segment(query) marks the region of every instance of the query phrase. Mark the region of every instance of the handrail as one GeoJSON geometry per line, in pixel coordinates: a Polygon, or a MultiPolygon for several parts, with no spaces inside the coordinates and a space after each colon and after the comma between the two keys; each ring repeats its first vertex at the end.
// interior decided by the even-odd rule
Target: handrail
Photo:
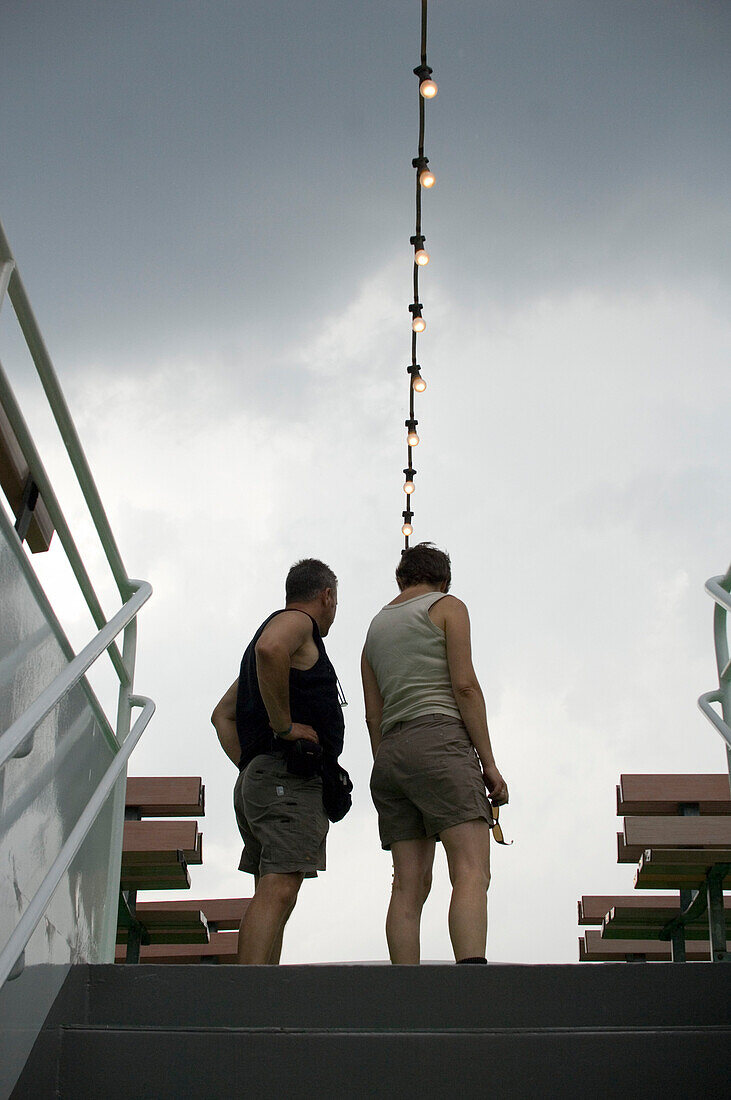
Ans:
{"type": "Polygon", "coordinates": [[[715,602],[714,613],[714,639],[719,686],[716,690],[704,693],[697,702],[701,710],[725,740],[729,767],[729,780],[731,784],[731,662],[729,658],[729,648],[727,628],[727,616],[731,608],[731,565],[725,575],[713,577],[706,582],[705,589],[715,602]],[[715,702],[721,705],[721,715],[710,705],[715,702]]]}
{"type": "Polygon", "coordinates": [[[704,714],[716,728],[731,749],[731,729],[717,712],[713,708],[710,703],[722,703],[722,697],[720,691],[715,691],[702,694],[699,698],[698,703],[699,707],[704,714]]]}
{"type": "Polygon", "coordinates": [[[132,581],[137,587],[135,593],[107,624],[62,671],[31,705],[0,737],[0,768],[14,755],[17,750],[70,689],[78,682],[91,665],[109,646],[113,638],[125,628],[135,617],[140,609],[152,594],[152,589],[148,582],[132,581]]]}
{"type": "Polygon", "coordinates": [[[154,712],[156,707],[152,700],[141,696],[133,696],[130,701],[132,705],[143,709],[120,750],[114,757],[40,886],[0,954],[0,987],[13,972],[20,973],[18,966],[22,958],[27,944],[45,911],[64,874],[68,869],[97,817],[154,712]]]}
{"type": "MultiPolygon", "coordinates": [[[[8,293],[56,422],[86,501],[113,575],[124,601],[128,596],[130,579],[127,574],[96,485],[54,368],[42,337],[16,264],[9,276],[8,293]]],[[[0,261],[15,261],[1,222],[0,221],[0,261]]]]}
{"type": "MultiPolygon", "coordinates": [[[[0,364],[0,402],[6,413],[29,467],[31,475],[38,486],[42,498],[56,529],[72,569],[97,627],[101,629],[107,621],[90,579],[39,454],[1,363],[0,364]]],[[[116,643],[110,647],[110,658],[121,681],[125,683],[126,671],[116,643]]]]}
{"type": "MultiPolygon", "coordinates": [[[[7,376],[0,365],[0,400],[34,480],[99,633],[75,657],[50,607],[44,607],[68,664],[0,737],[0,769],[30,741],[34,730],[74,686],[81,681],[99,711],[98,703],[85,679],[85,672],[107,649],[120,682],[114,734],[105,715],[103,725],[113,757],[111,762],[0,955],[0,986],[22,970],[26,945],[120,775],[155,710],[153,701],[133,693],[138,612],[153,592],[149,583],[129,578],[67,404],[34,315],[3,228],[0,223],[0,308],[5,296],[9,297],[121,598],[122,606],[108,622],[7,376]],[[132,727],[131,708],[143,707],[142,713],[132,727]],[[124,637],[121,652],[114,638],[123,631],[124,637]]],[[[117,892],[119,883],[118,858],[122,842],[122,804],[115,799],[108,887],[109,896],[117,892]]],[[[23,568],[42,607],[47,601],[17,537],[12,548],[21,553],[23,568]]]]}
{"type": "MultiPolygon", "coordinates": [[[[30,566],[27,555],[23,551],[19,538],[13,537],[15,533],[5,513],[0,508],[0,536],[6,539],[12,552],[24,570],[30,591],[53,634],[62,654],[66,661],[72,661],[76,655],[63,629],[35,572],[30,566]]],[[[118,742],[109,720],[88,680],[84,678],[80,684],[105,739],[111,748],[116,751],[118,742]]]]}
{"type": "Polygon", "coordinates": [[[15,265],[14,260],[10,259],[0,260],[0,308],[4,297],[7,290],[10,278],[15,265]]]}

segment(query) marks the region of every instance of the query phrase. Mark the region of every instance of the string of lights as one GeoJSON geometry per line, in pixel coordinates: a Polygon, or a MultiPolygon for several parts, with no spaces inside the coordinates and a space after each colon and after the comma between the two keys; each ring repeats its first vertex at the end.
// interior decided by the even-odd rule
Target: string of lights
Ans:
{"type": "Polygon", "coordinates": [[[419,121],[418,154],[411,162],[416,174],[415,231],[410,241],[414,249],[413,272],[413,301],[408,308],[412,318],[411,363],[406,367],[409,378],[409,414],[405,424],[407,431],[407,465],[404,470],[405,480],[403,488],[406,499],[406,507],[402,514],[403,519],[402,532],[405,541],[404,550],[409,548],[409,538],[413,532],[413,519],[412,496],[415,490],[416,469],[413,464],[413,450],[419,443],[415,410],[415,393],[422,393],[426,388],[417,356],[417,338],[427,327],[422,313],[423,306],[419,296],[419,271],[429,263],[430,257],[425,248],[426,239],[422,231],[421,216],[422,189],[431,189],[436,179],[429,167],[429,159],[424,152],[425,116],[425,103],[437,94],[437,86],[432,77],[433,72],[427,63],[427,12],[428,0],[421,0],[421,53],[420,64],[413,70],[419,81],[419,121]]]}

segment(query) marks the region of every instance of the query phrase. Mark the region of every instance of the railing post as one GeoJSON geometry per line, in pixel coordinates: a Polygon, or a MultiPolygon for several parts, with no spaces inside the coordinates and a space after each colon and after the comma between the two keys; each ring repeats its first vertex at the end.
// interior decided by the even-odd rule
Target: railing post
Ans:
{"type": "Polygon", "coordinates": [[[727,629],[728,613],[731,609],[731,565],[725,575],[710,578],[705,585],[706,590],[715,602],[714,613],[714,639],[719,686],[716,691],[705,693],[698,701],[700,708],[725,740],[730,788],[731,792],[731,661],[729,657],[729,645],[727,629]],[[721,705],[721,717],[713,708],[713,702],[721,705]]]}
{"type": "Polygon", "coordinates": [[[731,961],[731,956],[726,949],[726,925],[723,888],[724,880],[729,871],[729,865],[718,865],[709,872],[706,885],[711,960],[717,962],[726,962],[731,961]]]}
{"type": "MultiPolygon", "coordinates": [[[[110,961],[114,961],[117,923],[117,909],[111,903],[111,899],[119,897],[126,797],[126,767],[114,790],[113,817],[107,887],[107,896],[110,900],[105,922],[104,949],[110,961]]],[[[119,746],[123,745],[130,731],[136,657],[137,631],[136,616],[123,631],[122,659],[127,675],[127,683],[121,682],[118,697],[116,729],[116,736],[119,746]]]]}

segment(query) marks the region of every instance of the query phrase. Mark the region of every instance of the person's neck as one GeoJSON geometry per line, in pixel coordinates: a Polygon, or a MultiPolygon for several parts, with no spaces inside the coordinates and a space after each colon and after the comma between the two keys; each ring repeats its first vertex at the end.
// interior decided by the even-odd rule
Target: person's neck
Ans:
{"type": "Polygon", "coordinates": [[[423,583],[404,588],[399,594],[391,603],[395,604],[405,602],[410,599],[416,598],[425,594],[432,592],[437,592],[441,593],[441,586],[423,583]]]}
{"type": "Polygon", "coordinates": [[[321,635],[323,635],[324,624],[321,617],[321,608],[317,605],[303,602],[285,603],[285,610],[294,610],[303,612],[311,617],[316,622],[321,635]]]}

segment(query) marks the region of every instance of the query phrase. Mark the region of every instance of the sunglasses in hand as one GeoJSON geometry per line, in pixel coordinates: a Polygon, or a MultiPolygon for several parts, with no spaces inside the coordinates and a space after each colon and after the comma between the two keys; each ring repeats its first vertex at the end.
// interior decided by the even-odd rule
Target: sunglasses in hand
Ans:
{"type": "Polygon", "coordinates": [[[489,824],[494,840],[499,844],[507,846],[512,845],[514,841],[505,841],[502,829],[499,823],[499,806],[490,804],[492,816],[492,820],[489,824]]]}

